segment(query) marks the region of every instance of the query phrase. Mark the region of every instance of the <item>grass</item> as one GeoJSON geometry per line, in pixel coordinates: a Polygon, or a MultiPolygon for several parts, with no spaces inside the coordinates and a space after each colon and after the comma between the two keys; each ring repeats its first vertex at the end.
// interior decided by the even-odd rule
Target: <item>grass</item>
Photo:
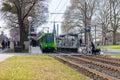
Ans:
{"type": "MultiPolygon", "coordinates": [[[[14,49],[10,49],[4,52],[11,53],[15,53],[14,49]]],[[[28,49],[26,49],[21,52],[23,53],[28,53],[28,49]]]]}
{"type": "Polygon", "coordinates": [[[98,48],[102,48],[109,49],[120,49],[120,45],[107,45],[105,46],[98,46],[98,48]]]}
{"type": "Polygon", "coordinates": [[[12,49],[10,49],[4,52],[10,53],[14,53],[14,50],[12,49]]]}
{"type": "Polygon", "coordinates": [[[107,54],[111,56],[120,57],[120,54],[107,54]]]}
{"type": "Polygon", "coordinates": [[[41,56],[35,55],[37,56],[33,55],[35,56],[15,56],[10,58],[5,61],[0,63],[0,80],[88,80],[90,79],[72,69],[69,67],[57,61],[53,58],[49,56],[41,56]]]}

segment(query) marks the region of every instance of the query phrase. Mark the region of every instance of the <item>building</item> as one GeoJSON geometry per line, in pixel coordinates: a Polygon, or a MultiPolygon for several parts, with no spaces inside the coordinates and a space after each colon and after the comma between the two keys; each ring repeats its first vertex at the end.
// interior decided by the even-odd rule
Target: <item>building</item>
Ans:
{"type": "Polygon", "coordinates": [[[0,36],[0,44],[3,40],[7,40],[8,42],[8,38],[4,35],[3,31],[2,34],[0,36]]]}
{"type": "Polygon", "coordinates": [[[10,30],[10,35],[12,39],[10,40],[15,41],[20,41],[20,31],[19,27],[15,27],[10,30]]]}

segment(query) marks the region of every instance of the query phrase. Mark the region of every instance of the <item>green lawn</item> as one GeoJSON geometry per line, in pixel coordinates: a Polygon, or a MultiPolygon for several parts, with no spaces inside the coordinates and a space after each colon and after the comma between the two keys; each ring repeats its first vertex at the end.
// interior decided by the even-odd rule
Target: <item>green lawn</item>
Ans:
{"type": "Polygon", "coordinates": [[[109,55],[117,57],[120,57],[120,54],[107,54],[109,55]]]}
{"type": "MultiPolygon", "coordinates": [[[[15,53],[14,49],[10,49],[4,52],[8,53],[15,53]]],[[[26,49],[21,52],[23,53],[28,53],[28,49],[26,49]]]]}
{"type": "Polygon", "coordinates": [[[98,46],[98,48],[102,48],[109,49],[120,49],[120,45],[107,45],[105,46],[98,46]]]}
{"type": "Polygon", "coordinates": [[[2,62],[0,62],[0,80],[89,80],[89,78],[88,78],[83,75],[82,75],[69,67],[57,61],[53,58],[49,56],[41,56],[35,55],[37,56],[15,56],[8,59],[2,62]]]}

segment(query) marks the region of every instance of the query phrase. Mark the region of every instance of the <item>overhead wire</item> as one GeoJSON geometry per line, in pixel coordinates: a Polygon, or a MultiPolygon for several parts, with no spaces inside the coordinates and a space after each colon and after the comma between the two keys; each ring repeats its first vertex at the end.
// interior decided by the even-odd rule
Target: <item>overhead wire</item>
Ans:
{"type": "MultiPolygon", "coordinates": [[[[67,0],[66,0],[65,4],[63,6],[59,11],[59,12],[63,10],[63,9],[69,1],[67,0]]],[[[54,20],[57,18],[58,14],[54,17],[54,20]]],[[[64,14],[64,13],[63,12],[63,14],[64,14]]]]}
{"type": "MultiPolygon", "coordinates": [[[[58,10],[56,14],[56,10],[58,9],[62,2],[62,0],[60,0],[57,6],[53,12],[48,14],[53,14],[51,15],[52,17],[55,13],[56,15],[52,21],[51,20],[46,22],[48,23],[46,27],[54,23],[54,22],[59,23],[65,23],[62,21],[58,21],[54,20],[59,16],[57,15],[65,14],[65,12],[61,12],[66,6],[70,0],[65,0],[67,1],[63,3],[65,4],[60,8],[59,12],[58,10]]],[[[69,23],[79,23],[77,22],[66,22],[69,23]]],[[[73,14],[78,14],[76,13],[75,13],[73,14]]],[[[51,17],[51,19],[52,19],[52,18],[51,17]]]]}
{"type": "MultiPolygon", "coordinates": [[[[56,12],[56,11],[59,7],[62,2],[62,0],[59,0],[57,7],[56,6],[55,11],[54,9],[52,13],[56,12]]],[[[53,16],[52,14],[51,16],[53,16]]],[[[50,22],[49,24],[51,24],[50,22]]],[[[48,24],[47,23],[47,25],[48,25],[48,24]]]]}
{"type": "Polygon", "coordinates": [[[56,12],[56,11],[59,7],[62,2],[62,0],[59,0],[59,2],[57,6],[53,12],[53,13],[56,12]]]}
{"type": "MultiPolygon", "coordinates": [[[[54,16],[52,14],[58,14],[54,17],[54,22],[55,20],[55,19],[58,15],[65,14],[64,12],[58,12],[56,13],[56,11],[59,7],[62,2],[62,0],[60,0],[57,6],[53,12],[52,13],[48,13],[50,14],[52,15],[50,16],[54,16]]],[[[69,1],[67,0],[66,0],[65,4],[63,6],[59,11],[63,11],[62,10],[69,1]]],[[[78,14],[76,13],[75,13],[73,14],[78,14]]],[[[49,21],[48,21],[46,22],[51,22],[49,21]]],[[[69,14],[68,12],[67,14],[69,14]]],[[[59,22],[58,20],[57,22],[59,22]]]]}

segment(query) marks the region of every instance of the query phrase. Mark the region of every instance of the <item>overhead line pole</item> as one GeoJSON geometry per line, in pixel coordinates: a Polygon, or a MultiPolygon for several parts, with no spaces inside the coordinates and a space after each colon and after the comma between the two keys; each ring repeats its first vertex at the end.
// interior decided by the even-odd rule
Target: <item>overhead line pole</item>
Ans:
{"type": "Polygon", "coordinates": [[[87,9],[86,0],[85,1],[85,7],[84,14],[85,22],[84,20],[85,30],[85,45],[87,45],[87,41],[86,38],[87,40],[86,36],[87,38],[86,29],[87,26],[86,21],[86,11],[87,9]]]}
{"type": "Polygon", "coordinates": [[[96,44],[96,24],[95,26],[95,46],[96,44]]]}

